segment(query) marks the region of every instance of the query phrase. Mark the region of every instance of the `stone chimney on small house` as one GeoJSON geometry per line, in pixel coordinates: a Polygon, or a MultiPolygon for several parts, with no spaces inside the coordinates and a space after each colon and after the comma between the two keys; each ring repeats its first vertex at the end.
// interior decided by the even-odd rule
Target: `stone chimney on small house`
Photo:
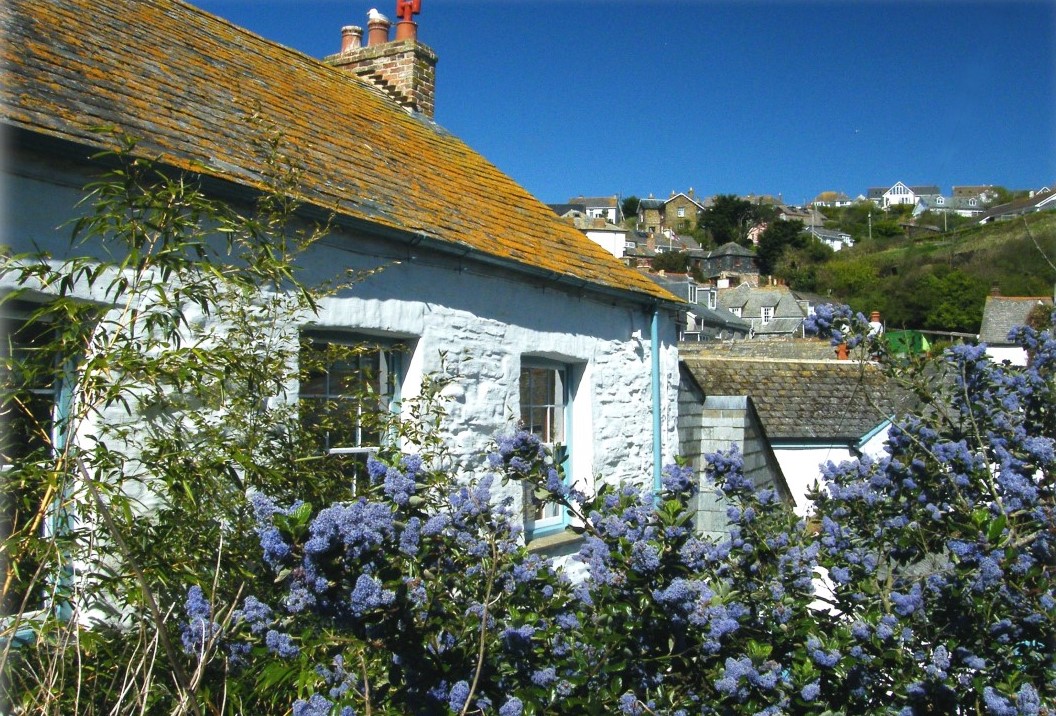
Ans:
{"type": "Polygon", "coordinates": [[[352,73],[366,80],[381,92],[409,110],[423,114],[430,118],[434,117],[435,71],[437,57],[434,51],[417,40],[417,24],[411,18],[420,12],[421,0],[396,0],[397,15],[400,19],[396,24],[395,40],[390,41],[389,36],[392,22],[374,8],[368,13],[367,44],[363,46],[363,28],[356,26],[346,26],[341,29],[341,52],[323,58],[325,63],[352,73]]]}

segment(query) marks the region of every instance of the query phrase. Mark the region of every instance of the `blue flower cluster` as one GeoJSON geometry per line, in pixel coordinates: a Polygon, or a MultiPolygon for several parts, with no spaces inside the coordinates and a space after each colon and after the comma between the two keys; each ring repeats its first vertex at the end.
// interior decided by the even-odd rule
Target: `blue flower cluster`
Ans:
{"type": "Polygon", "coordinates": [[[205,652],[211,641],[219,635],[220,627],[211,617],[211,606],[204,596],[202,589],[195,584],[188,589],[184,609],[187,619],[181,630],[181,642],[184,653],[201,655],[205,652]]]}

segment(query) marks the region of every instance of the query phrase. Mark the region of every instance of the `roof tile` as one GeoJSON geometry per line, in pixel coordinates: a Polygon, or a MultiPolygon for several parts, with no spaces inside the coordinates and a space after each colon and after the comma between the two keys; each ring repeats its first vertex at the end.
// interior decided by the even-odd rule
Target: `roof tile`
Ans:
{"type": "Polygon", "coordinates": [[[251,114],[280,130],[302,163],[301,198],[326,210],[386,228],[410,232],[529,267],[653,300],[672,301],[674,297],[591,242],[463,142],[422,116],[413,115],[371,89],[357,77],[255,35],[192,6],[173,0],[12,0],[0,6],[5,41],[0,51],[5,69],[2,116],[12,126],[95,147],[107,147],[107,139],[93,130],[115,125],[139,140],[138,151],[156,156],[178,168],[214,175],[257,187],[263,186],[264,165],[252,142],[251,114]]]}

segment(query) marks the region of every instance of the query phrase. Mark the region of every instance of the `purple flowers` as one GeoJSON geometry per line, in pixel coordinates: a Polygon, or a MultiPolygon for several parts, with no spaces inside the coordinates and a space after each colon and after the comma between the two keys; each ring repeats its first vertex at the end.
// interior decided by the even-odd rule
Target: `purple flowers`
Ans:
{"type": "Polygon", "coordinates": [[[184,611],[188,618],[181,631],[181,641],[184,652],[188,654],[201,654],[205,650],[209,643],[219,632],[219,625],[211,619],[211,607],[199,586],[195,585],[188,589],[187,597],[184,606],[184,611]]]}

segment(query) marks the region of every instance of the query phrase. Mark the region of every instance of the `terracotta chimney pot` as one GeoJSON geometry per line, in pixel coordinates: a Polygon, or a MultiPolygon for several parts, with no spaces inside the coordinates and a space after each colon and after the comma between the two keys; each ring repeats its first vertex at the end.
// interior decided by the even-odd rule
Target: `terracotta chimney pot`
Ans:
{"type": "Polygon", "coordinates": [[[396,25],[395,41],[413,40],[417,40],[417,23],[410,21],[399,21],[396,25]]]}
{"type": "Polygon", "coordinates": [[[372,9],[368,16],[368,46],[375,46],[387,43],[389,40],[389,32],[391,25],[391,21],[383,15],[372,9]]]}
{"type": "Polygon", "coordinates": [[[341,52],[342,54],[354,51],[362,46],[362,39],[363,31],[361,27],[355,26],[344,26],[341,30],[342,37],[341,52]]]}

